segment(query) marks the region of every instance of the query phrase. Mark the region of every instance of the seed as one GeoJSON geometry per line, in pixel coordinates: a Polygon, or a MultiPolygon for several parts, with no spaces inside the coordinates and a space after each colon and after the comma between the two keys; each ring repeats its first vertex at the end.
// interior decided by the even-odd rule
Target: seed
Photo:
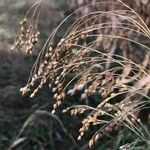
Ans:
{"type": "Polygon", "coordinates": [[[81,96],[81,100],[84,100],[87,96],[84,92],[81,96]]]}
{"type": "Polygon", "coordinates": [[[75,92],[75,90],[74,89],[70,89],[67,93],[67,95],[68,95],[72,96],[75,92]]]}
{"type": "Polygon", "coordinates": [[[60,101],[58,101],[57,104],[59,106],[63,103],[60,101]]]}
{"type": "Polygon", "coordinates": [[[53,51],[52,50],[52,47],[49,47],[49,52],[53,51]]]}
{"type": "Polygon", "coordinates": [[[23,23],[27,22],[27,18],[24,18],[23,21],[23,23]]]}
{"type": "Polygon", "coordinates": [[[11,49],[13,52],[15,50],[15,46],[12,46],[11,49]]]}
{"type": "Polygon", "coordinates": [[[35,35],[37,38],[40,34],[40,33],[39,30],[35,35]]]}
{"type": "Polygon", "coordinates": [[[30,33],[30,29],[29,30],[28,28],[27,33],[30,33]]]}
{"type": "Polygon", "coordinates": [[[57,85],[59,81],[57,79],[55,82],[56,86],[57,85]]]}
{"type": "Polygon", "coordinates": [[[52,91],[55,92],[56,92],[57,88],[53,88],[52,91]]]}
{"type": "Polygon", "coordinates": [[[57,92],[54,96],[54,99],[56,99],[58,95],[57,92]]]}
{"type": "Polygon", "coordinates": [[[57,108],[57,104],[54,104],[53,107],[55,110],[57,108]]]}
{"type": "Polygon", "coordinates": [[[24,32],[24,27],[22,26],[20,30],[22,32],[24,32]]]}
{"type": "Polygon", "coordinates": [[[18,24],[23,25],[23,21],[19,21],[21,22],[18,24]]]}
{"type": "Polygon", "coordinates": [[[81,136],[78,136],[78,140],[81,140],[81,136]]]}
{"type": "Polygon", "coordinates": [[[99,138],[99,134],[97,134],[94,139],[96,142],[99,138]]]}
{"type": "Polygon", "coordinates": [[[91,148],[94,143],[93,139],[92,138],[89,142],[89,147],[91,148]]]}
{"type": "Polygon", "coordinates": [[[52,110],[52,114],[53,114],[57,111],[54,110],[52,110]]]}
{"type": "Polygon", "coordinates": [[[35,95],[35,93],[32,93],[30,96],[30,98],[33,98],[35,95]]]}
{"type": "Polygon", "coordinates": [[[77,89],[79,90],[83,90],[83,89],[85,85],[86,84],[82,84],[78,85],[77,89]]]}

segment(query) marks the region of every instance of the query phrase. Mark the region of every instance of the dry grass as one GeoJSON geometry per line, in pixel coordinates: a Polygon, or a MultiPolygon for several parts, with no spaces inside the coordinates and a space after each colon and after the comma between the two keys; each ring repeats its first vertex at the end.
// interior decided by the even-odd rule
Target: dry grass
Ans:
{"type": "MultiPolygon", "coordinates": [[[[62,112],[71,112],[71,115],[76,115],[84,113],[88,116],[82,121],[82,126],[79,130],[80,134],[78,138],[80,140],[88,130],[90,126],[99,126],[99,130],[94,134],[89,142],[90,148],[99,139],[116,129],[121,125],[128,127],[141,137],[145,141],[149,144],[149,133],[143,125],[138,117],[140,110],[145,108],[149,103],[150,75],[150,62],[149,58],[150,47],[149,43],[150,39],[150,30],[147,25],[148,21],[145,22],[129,5],[119,0],[114,0],[110,1],[101,1],[89,4],[80,8],[68,16],[50,35],[42,49],[33,67],[28,81],[26,86],[20,89],[22,95],[29,93],[31,98],[35,96],[45,85],[49,84],[49,88],[53,91],[54,95],[55,103],[53,107],[52,113],[55,113],[57,107],[61,105],[66,96],[73,96],[80,91],[82,91],[81,97],[81,101],[85,103],[84,105],[77,105],[67,108],[62,112]],[[55,36],[59,31],[60,27],[65,24],[66,21],[72,18],[76,14],[80,14],[81,16],[77,18],[73,24],[69,27],[64,36],[56,46],[53,44],[55,40],[55,36]],[[94,94],[97,94],[101,96],[96,107],[90,106],[91,101],[90,97],[94,94]]],[[[42,2],[37,2],[29,11],[21,24],[14,48],[25,48],[26,52],[32,53],[34,46],[37,42],[38,33],[37,24],[39,13],[38,9],[42,2]],[[32,29],[30,33],[30,28],[32,29]]]]}

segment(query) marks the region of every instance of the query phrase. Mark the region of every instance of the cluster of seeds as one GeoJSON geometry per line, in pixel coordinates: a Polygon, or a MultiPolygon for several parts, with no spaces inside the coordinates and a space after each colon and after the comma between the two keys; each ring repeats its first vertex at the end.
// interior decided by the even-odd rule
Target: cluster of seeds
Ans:
{"type": "Polygon", "coordinates": [[[30,53],[31,54],[34,49],[34,47],[37,43],[39,39],[40,32],[38,31],[37,30],[34,34],[34,31],[33,26],[30,26],[26,33],[26,46],[25,44],[26,49],[26,53],[30,53]]]}
{"type": "Polygon", "coordinates": [[[16,38],[14,45],[12,48],[12,50],[19,49],[23,49],[21,48],[25,49],[26,54],[27,53],[31,53],[30,54],[33,52],[34,48],[37,43],[39,39],[40,32],[39,31],[35,31],[34,26],[35,25],[30,24],[28,27],[28,22],[27,18],[25,18],[20,22],[20,26],[17,37],[16,38]]]}
{"type": "Polygon", "coordinates": [[[24,18],[20,23],[20,27],[18,32],[13,48],[12,46],[12,50],[15,50],[17,48],[21,48],[25,45],[24,41],[25,35],[25,27],[27,23],[27,18],[24,18]]]}
{"type": "Polygon", "coordinates": [[[82,121],[82,128],[79,129],[80,135],[78,136],[78,140],[82,140],[81,139],[86,131],[88,131],[90,125],[93,124],[91,125],[96,125],[97,123],[97,118],[96,114],[93,116],[91,116],[91,115],[87,117],[87,118],[82,121]]]}
{"type": "Polygon", "coordinates": [[[21,20],[19,26],[20,24],[18,31],[14,44],[12,47],[12,50],[21,49],[23,49],[26,53],[30,53],[31,54],[35,48],[35,46],[38,42],[40,33],[38,30],[38,26],[37,23],[39,18],[39,14],[38,12],[39,6],[40,6],[42,1],[38,1],[40,2],[36,2],[29,10],[25,16],[23,20],[21,20]]]}
{"type": "Polygon", "coordinates": [[[105,135],[109,133],[113,130],[115,129],[113,128],[117,128],[117,125],[121,122],[119,121],[123,119],[122,118],[117,116],[118,117],[114,117],[116,118],[112,120],[101,128],[100,129],[100,130],[95,133],[92,138],[89,142],[89,147],[91,147],[101,138],[105,135]]]}

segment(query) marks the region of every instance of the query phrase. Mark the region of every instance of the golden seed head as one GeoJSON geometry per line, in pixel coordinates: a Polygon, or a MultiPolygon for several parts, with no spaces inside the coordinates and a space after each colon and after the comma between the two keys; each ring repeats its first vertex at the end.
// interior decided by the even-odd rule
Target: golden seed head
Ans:
{"type": "Polygon", "coordinates": [[[24,32],[24,27],[22,26],[20,30],[22,32],[24,32]]]}
{"type": "Polygon", "coordinates": [[[27,18],[24,18],[23,21],[24,23],[27,22],[27,18]]]}
{"type": "Polygon", "coordinates": [[[38,30],[36,34],[35,35],[35,36],[39,36],[40,34],[40,32],[38,30]]]}
{"type": "Polygon", "coordinates": [[[30,98],[33,98],[35,95],[34,91],[30,96],[30,98]]]}
{"type": "Polygon", "coordinates": [[[53,114],[57,111],[54,110],[52,110],[52,114],[53,114]]]}
{"type": "Polygon", "coordinates": [[[63,83],[59,83],[58,85],[58,89],[59,87],[61,90],[62,84],[63,83]]]}
{"type": "Polygon", "coordinates": [[[60,103],[62,101],[60,101],[62,97],[63,96],[59,95],[57,97],[57,101],[58,99],[60,103]]]}
{"type": "Polygon", "coordinates": [[[31,33],[30,32],[30,29],[27,29],[27,34],[31,33]]]}
{"type": "Polygon", "coordinates": [[[23,21],[19,21],[21,22],[18,24],[23,25],[23,21]]]}
{"type": "Polygon", "coordinates": [[[53,107],[55,110],[57,108],[57,104],[54,104],[53,107]]]}
{"type": "Polygon", "coordinates": [[[99,138],[99,134],[97,134],[94,139],[95,141],[96,142],[99,138]]]}
{"type": "Polygon", "coordinates": [[[80,136],[83,136],[84,134],[84,132],[82,132],[81,131],[80,136]]]}
{"type": "Polygon", "coordinates": [[[11,48],[12,52],[13,51],[15,50],[15,46],[13,45],[11,48]]]}
{"type": "Polygon", "coordinates": [[[54,96],[54,99],[56,99],[58,95],[57,92],[54,96]]]}
{"type": "Polygon", "coordinates": [[[52,47],[49,47],[49,52],[53,51],[52,50],[52,47]]]}
{"type": "Polygon", "coordinates": [[[59,100],[57,103],[57,104],[59,107],[62,103],[63,102],[59,100]]]}
{"type": "Polygon", "coordinates": [[[56,92],[57,88],[53,88],[52,91],[55,92],[56,92]]]}
{"type": "Polygon", "coordinates": [[[89,147],[91,148],[94,143],[93,139],[92,138],[89,142],[89,147]]]}
{"type": "Polygon", "coordinates": [[[81,136],[78,136],[78,140],[81,140],[81,136]]]}
{"type": "Polygon", "coordinates": [[[57,85],[59,81],[57,79],[54,84],[57,85]]]}

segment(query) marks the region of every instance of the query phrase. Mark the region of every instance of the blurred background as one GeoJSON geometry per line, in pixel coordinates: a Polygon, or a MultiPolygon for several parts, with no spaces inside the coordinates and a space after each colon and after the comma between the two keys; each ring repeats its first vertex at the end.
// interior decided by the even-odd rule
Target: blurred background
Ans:
{"type": "MultiPolygon", "coordinates": [[[[3,150],[7,149],[14,150],[60,150],[88,150],[87,142],[89,138],[88,134],[81,142],[77,141],[79,127],[81,126],[81,120],[76,117],[71,117],[58,111],[55,116],[50,114],[51,106],[53,102],[52,98],[48,89],[44,89],[35,99],[31,99],[27,96],[22,98],[18,90],[26,84],[32,66],[35,60],[37,55],[36,53],[32,56],[24,54],[24,52],[19,51],[13,52],[10,50],[15,38],[19,22],[24,16],[27,11],[37,0],[0,0],[0,149],[3,150]]],[[[80,0],[45,0],[45,1],[41,9],[41,16],[39,22],[39,29],[41,33],[41,38],[37,49],[40,49],[51,31],[69,14],[78,7],[78,5],[86,3],[86,1],[80,0]]],[[[121,131],[114,137],[106,138],[98,143],[93,149],[98,150],[117,150],[119,146],[124,144],[130,142],[130,140],[136,138],[127,129],[121,131]]],[[[65,32],[65,26],[57,35],[59,39],[65,32]]],[[[140,144],[139,149],[148,149],[145,145],[140,144]]],[[[67,21],[68,25],[71,23],[67,21]]],[[[143,8],[141,7],[141,13],[143,8]]]]}

